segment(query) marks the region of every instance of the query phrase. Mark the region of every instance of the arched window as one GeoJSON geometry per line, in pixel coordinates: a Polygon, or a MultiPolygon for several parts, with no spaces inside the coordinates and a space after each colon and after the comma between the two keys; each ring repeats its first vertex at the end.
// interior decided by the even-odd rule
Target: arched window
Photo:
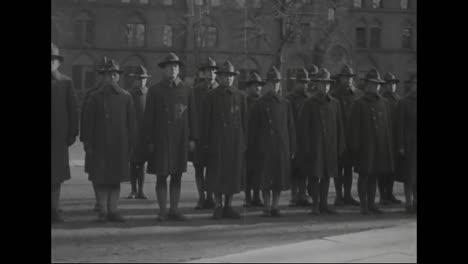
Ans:
{"type": "Polygon", "coordinates": [[[212,48],[216,46],[217,45],[218,37],[218,31],[216,26],[212,25],[195,24],[194,28],[195,38],[195,45],[199,48],[212,48]]]}
{"type": "Polygon", "coordinates": [[[242,90],[246,90],[246,85],[245,85],[249,78],[251,73],[254,72],[260,74],[257,63],[251,59],[247,58],[239,64],[239,72],[240,72],[238,80],[238,88],[242,90]]]}
{"type": "Polygon", "coordinates": [[[96,75],[94,62],[92,58],[87,55],[82,54],[73,61],[72,66],[72,78],[79,102],[80,105],[85,92],[96,84],[96,75]]]}
{"type": "Polygon", "coordinates": [[[138,69],[140,65],[142,65],[146,67],[143,60],[138,56],[133,55],[125,60],[124,61],[124,65],[123,70],[125,71],[125,75],[123,77],[123,88],[128,91],[132,88],[132,84],[135,79],[134,77],[129,76],[129,73],[133,73],[134,72],[138,69]]]}
{"type": "Polygon", "coordinates": [[[81,45],[90,45],[94,44],[95,29],[95,25],[94,20],[91,15],[87,12],[82,12],[75,17],[74,31],[75,31],[75,42],[81,45]]]}
{"type": "Polygon", "coordinates": [[[135,16],[133,17],[132,17],[126,22],[125,27],[125,35],[126,45],[129,47],[144,47],[145,45],[146,29],[145,23],[140,17],[136,16],[135,16]]]}
{"type": "Polygon", "coordinates": [[[355,29],[355,44],[357,48],[367,48],[367,22],[363,19],[361,19],[358,23],[357,27],[355,29]]]}
{"type": "Polygon", "coordinates": [[[168,25],[164,25],[163,28],[163,45],[167,47],[172,47],[173,45],[173,30],[172,26],[168,25]]]}

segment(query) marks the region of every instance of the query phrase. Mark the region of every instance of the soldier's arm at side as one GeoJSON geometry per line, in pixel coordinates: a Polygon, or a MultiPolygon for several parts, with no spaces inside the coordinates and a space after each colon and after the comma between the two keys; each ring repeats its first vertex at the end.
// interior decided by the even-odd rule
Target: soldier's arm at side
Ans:
{"type": "Polygon", "coordinates": [[[188,103],[189,124],[189,140],[191,141],[195,141],[199,139],[199,129],[197,120],[198,118],[196,110],[195,96],[194,95],[193,89],[192,88],[189,94],[188,103]]]}
{"type": "Polygon", "coordinates": [[[149,152],[153,152],[154,148],[154,141],[153,137],[155,129],[155,122],[156,124],[155,117],[156,119],[155,111],[156,109],[154,92],[155,86],[151,86],[148,90],[146,102],[146,105],[143,117],[143,131],[142,133],[144,140],[145,145],[148,147],[149,152]]]}
{"type": "Polygon", "coordinates": [[[67,101],[68,123],[68,146],[70,146],[75,142],[79,132],[79,127],[78,108],[76,96],[74,89],[73,84],[71,80],[67,80],[67,101]]]}

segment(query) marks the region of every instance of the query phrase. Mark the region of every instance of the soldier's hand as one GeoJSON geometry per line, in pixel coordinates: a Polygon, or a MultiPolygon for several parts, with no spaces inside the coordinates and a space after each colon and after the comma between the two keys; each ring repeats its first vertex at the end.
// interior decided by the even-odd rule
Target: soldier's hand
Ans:
{"type": "Polygon", "coordinates": [[[195,141],[194,142],[193,140],[189,142],[189,149],[192,153],[194,151],[196,146],[195,141]]]}
{"type": "Polygon", "coordinates": [[[148,147],[149,154],[150,153],[154,152],[154,144],[149,144],[148,147]]]}

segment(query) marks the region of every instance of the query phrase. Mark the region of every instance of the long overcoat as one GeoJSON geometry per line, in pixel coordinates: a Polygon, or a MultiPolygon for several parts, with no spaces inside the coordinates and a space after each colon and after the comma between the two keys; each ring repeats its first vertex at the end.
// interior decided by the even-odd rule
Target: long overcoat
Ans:
{"type": "Polygon", "coordinates": [[[250,114],[249,123],[249,142],[247,151],[249,159],[253,161],[256,165],[256,170],[252,182],[253,188],[283,191],[290,188],[291,156],[296,150],[296,135],[291,106],[289,101],[273,93],[268,93],[260,98],[253,106],[250,114]]]}
{"type": "MultiPolygon", "coordinates": [[[[86,109],[88,102],[89,104],[89,99],[91,96],[91,94],[98,90],[99,86],[100,87],[101,83],[98,83],[93,87],[86,91],[83,98],[81,111],[80,114],[80,134],[79,138],[82,143],[85,144],[84,131],[84,125],[85,127],[84,120],[84,116],[86,109]]],[[[87,153],[85,151],[84,163],[84,167],[85,173],[89,173],[90,159],[89,155],[85,154],[87,153]]],[[[88,175],[88,179],[90,180],[92,176],[88,175]]]]}
{"type": "Polygon", "coordinates": [[[349,127],[350,131],[349,145],[351,153],[354,159],[354,167],[356,172],[368,174],[386,174],[394,172],[394,159],[390,110],[388,103],[384,98],[377,94],[366,94],[354,102],[350,120],[352,125],[349,127]]]}
{"type": "Polygon", "coordinates": [[[301,140],[299,155],[302,162],[302,171],[310,177],[316,177],[320,178],[327,177],[336,177],[338,173],[338,165],[339,157],[343,154],[345,146],[344,132],[339,101],[327,94],[323,94],[317,93],[316,95],[308,99],[304,104],[300,115],[299,136],[301,140]]]}
{"type": "Polygon", "coordinates": [[[401,158],[398,154],[398,141],[397,137],[398,133],[397,128],[397,115],[398,117],[397,107],[399,100],[401,100],[400,96],[396,93],[391,92],[387,92],[382,94],[382,97],[386,99],[388,103],[390,109],[392,133],[393,151],[393,152],[395,156],[394,161],[395,169],[393,174],[387,176],[391,176],[394,179],[401,179],[402,175],[398,175],[396,174],[401,172],[401,171],[398,167],[400,166],[401,162],[401,158]]]}
{"type": "Polygon", "coordinates": [[[68,148],[70,146],[75,142],[79,130],[78,125],[78,109],[75,92],[70,78],[57,71],[51,73],[51,182],[52,186],[63,183],[66,180],[70,179],[69,157],[68,148]]]}
{"type": "Polygon", "coordinates": [[[97,184],[118,184],[129,180],[129,165],[131,153],[135,138],[135,111],[133,101],[131,95],[116,84],[108,84],[102,86],[96,91],[90,95],[84,118],[84,125],[85,148],[89,157],[90,164],[89,166],[90,180],[97,184]]]}
{"type": "Polygon", "coordinates": [[[345,86],[344,88],[342,84],[336,84],[335,89],[329,93],[334,98],[338,100],[340,104],[341,114],[343,122],[344,133],[345,139],[345,151],[341,158],[341,164],[351,164],[352,158],[348,150],[348,146],[350,142],[350,127],[354,125],[350,122],[352,109],[355,101],[363,96],[364,94],[362,91],[354,87],[345,86]]]}
{"type": "Polygon", "coordinates": [[[198,127],[193,94],[193,89],[187,86],[178,78],[173,81],[168,79],[164,79],[150,88],[147,97],[144,119],[144,132],[146,145],[153,145],[154,149],[149,154],[147,169],[147,173],[159,175],[181,174],[187,171],[187,166],[189,147],[189,140],[196,140],[198,137],[198,127]]]}
{"type": "Polygon", "coordinates": [[[147,96],[148,91],[148,87],[138,87],[130,90],[135,108],[136,119],[136,127],[135,136],[136,134],[135,145],[132,153],[131,160],[133,162],[145,162],[148,158],[148,149],[145,143],[143,132],[143,122],[147,96]]]}
{"type": "MultiPolygon", "coordinates": [[[[246,129],[247,133],[247,137],[251,137],[249,131],[251,122],[249,121],[250,119],[253,107],[260,97],[258,94],[249,94],[247,95],[246,96],[246,102],[247,108],[246,113],[246,121],[247,127],[246,129]]],[[[255,160],[251,159],[247,156],[246,157],[246,169],[248,173],[247,177],[251,175],[249,173],[251,170],[252,172],[257,170],[258,165],[255,160]]]]}
{"type": "MultiPolygon", "coordinates": [[[[293,118],[295,126],[295,131],[299,131],[299,114],[305,101],[308,97],[305,91],[298,91],[296,90],[286,96],[286,99],[290,102],[292,110],[293,118]]],[[[292,168],[300,168],[302,163],[299,159],[301,157],[295,157],[292,161],[292,168]]],[[[298,137],[296,144],[297,142],[297,145],[303,144],[302,143],[298,137]]]]}
{"type": "MultiPolygon", "coordinates": [[[[203,107],[208,92],[219,87],[218,81],[213,84],[207,81],[202,81],[193,87],[193,91],[195,110],[197,118],[197,127],[200,128],[202,127],[202,115],[203,107]]],[[[196,144],[195,150],[189,154],[189,161],[192,161],[196,165],[200,165],[205,166],[207,162],[203,160],[203,156],[202,149],[199,144],[196,144]]]]}
{"type": "Polygon", "coordinates": [[[206,157],[207,165],[207,190],[215,193],[234,194],[239,192],[244,188],[245,180],[245,152],[247,144],[246,133],[246,99],[244,94],[234,87],[229,87],[221,85],[217,89],[210,91],[207,96],[203,112],[203,125],[201,141],[206,157]]]}
{"type": "Polygon", "coordinates": [[[397,139],[398,149],[403,149],[405,153],[405,162],[406,164],[404,181],[412,183],[416,183],[417,177],[417,95],[411,94],[399,101],[398,108],[398,120],[397,124],[398,130],[397,139]]]}

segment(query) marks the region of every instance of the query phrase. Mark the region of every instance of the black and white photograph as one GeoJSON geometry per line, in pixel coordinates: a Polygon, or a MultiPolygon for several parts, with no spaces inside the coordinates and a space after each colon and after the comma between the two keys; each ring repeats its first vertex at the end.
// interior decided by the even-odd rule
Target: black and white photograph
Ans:
{"type": "Polygon", "coordinates": [[[51,263],[60,263],[417,263],[417,0],[51,0],[51,263]]]}

